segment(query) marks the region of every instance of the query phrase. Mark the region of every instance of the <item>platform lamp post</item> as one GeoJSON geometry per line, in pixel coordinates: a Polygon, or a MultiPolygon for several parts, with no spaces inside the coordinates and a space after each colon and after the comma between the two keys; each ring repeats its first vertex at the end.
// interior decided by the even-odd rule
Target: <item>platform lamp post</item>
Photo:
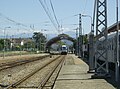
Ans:
{"type": "Polygon", "coordinates": [[[92,21],[92,17],[90,15],[82,14],[82,17],[89,17],[91,21],[91,30],[92,34],[93,32],[92,25],[93,27],[92,21]]]}
{"type": "Polygon", "coordinates": [[[6,42],[5,38],[6,40],[5,34],[5,30],[8,28],[12,28],[10,27],[5,27],[4,30],[4,42],[3,46],[4,44],[3,53],[3,60],[5,57],[5,47],[6,42]]]}
{"type": "Polygon", "coordinates": [[[90,15],[82,15],[82,17],[89,17],[91,21],[91,31],[89,37],[89,71],[88,72],[90,73],[94,71],[94,31],[93,27],[92,18],[90,15]]]}

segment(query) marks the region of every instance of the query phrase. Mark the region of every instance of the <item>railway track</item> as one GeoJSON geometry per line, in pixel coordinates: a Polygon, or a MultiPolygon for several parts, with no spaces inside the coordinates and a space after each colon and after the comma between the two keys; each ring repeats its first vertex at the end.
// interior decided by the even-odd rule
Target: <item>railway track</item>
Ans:
{"type": "Polygon", "coordinates": [[[14,67],[22,65],[28,63],[33,62],[39,60],[41,60],[49,56],[50,55],[44,55],[46,56],[39,57],[29,60],[30,59],[25,60],[21,60],[12,62],[4,63],[5,64],[0,64],[0,71],[3,70],[14,67]]]}
{"type": "MultiPolygon", "coordinates": [[[[55,60],[52,60],[47,63],[43,65],[39,68],[38,68],[35,70],[31,72],[22,78],[21,79],[17,79],[19,80],[11,84],[6,87],[4,87],[4,89],[8,89],[19,88],[23,88],[23,87],[19,86],[19,85],[28,80],[33,76],[49,65],[53,65],[52,63],[54,63],[54,68],[53,66],[51,71],[50,69],[49,72],[46,74],[45,74],[44,78],[43,76],[40,82],[39,80],[39,84],[36,86],[32,87],[32,88],[43,89],[45,87],[49,87],[51,89],[53,86],[55,82],[54,82],[57,77],[59,73],[65,58],[65,56],[59,56],[55,58],[53,59],[55,60]],[[55,73],[56,77],[54,77],[54,79],[53,83],[48,86],[47,83],[56,70],[57,70],[56,75],[55,73]]],[[[24,86],[25,89],[26,88],[30,88],[30,86],[26,87],[28,86],[24,86]]]]}
{"type": "Polygon", "coordinates": [[[58,75],[60,71],[64,62],[64,59],[65,59],[65,55],[64,58],[62,58],[62,60],[60,60],[60,62],[59,62],[55,66],[48,74],[40,83],[37,89],[43,89],[44,87],[48,87],[52,89],[58,76],[58,75]],[[53,82],[53,84],[47,86],[47,83],[52,75],[55,71],[58,68],[57,72],[53,82]],[[58,67],[59,67],[59,68],[58,67]]]}

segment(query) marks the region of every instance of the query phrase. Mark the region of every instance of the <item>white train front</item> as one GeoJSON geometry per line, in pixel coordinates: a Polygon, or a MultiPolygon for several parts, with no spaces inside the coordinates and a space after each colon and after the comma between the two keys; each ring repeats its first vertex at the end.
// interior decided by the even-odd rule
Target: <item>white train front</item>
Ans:
{"type": "Polygon", "coordinates": [[[68,51],[68,49],[66,45],[62,45],[61,50],[61,55],[67,55],[68,51]]]}

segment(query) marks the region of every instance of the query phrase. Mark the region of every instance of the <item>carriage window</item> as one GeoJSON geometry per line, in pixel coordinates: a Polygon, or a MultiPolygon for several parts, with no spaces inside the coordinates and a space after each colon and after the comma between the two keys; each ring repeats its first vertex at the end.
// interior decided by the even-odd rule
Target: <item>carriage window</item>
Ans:
{"type": "Polygon", "coordinates": [[[111,45],[111,51],[112,49],[112,43],[111,45]]]}
{"type": "Polygon", "coordinates": [[[63,51],[64,50],[68,49],[66,47],[62,47],[63,51]]]}
{"type": "Polygon", "coordinates": [[[113,44],[112,46],[112,51],[113,49],[113,44]]]}

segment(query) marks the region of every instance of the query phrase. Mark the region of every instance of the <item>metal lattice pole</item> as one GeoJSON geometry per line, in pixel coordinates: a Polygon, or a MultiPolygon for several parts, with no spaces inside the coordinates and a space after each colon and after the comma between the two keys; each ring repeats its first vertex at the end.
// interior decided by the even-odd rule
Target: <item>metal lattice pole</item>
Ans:
{"type": "Polygon", "coordinates": [[[107,26],[107,0],[96,0],[96,10],[97,8],[96,17],[96,41],[95,56],[95,71],[96,75],[102,77],[100,76],[107,77],[108,73],[109,75],[108,66],[108,61],[107,46],[107,33],[108,35],[107,26]],[[101,36],[105,39],[99,40],[99,37],[97,36],[101,36]],[[99,59],[105,60],[101,63],[99,61],[99,59]]]}

